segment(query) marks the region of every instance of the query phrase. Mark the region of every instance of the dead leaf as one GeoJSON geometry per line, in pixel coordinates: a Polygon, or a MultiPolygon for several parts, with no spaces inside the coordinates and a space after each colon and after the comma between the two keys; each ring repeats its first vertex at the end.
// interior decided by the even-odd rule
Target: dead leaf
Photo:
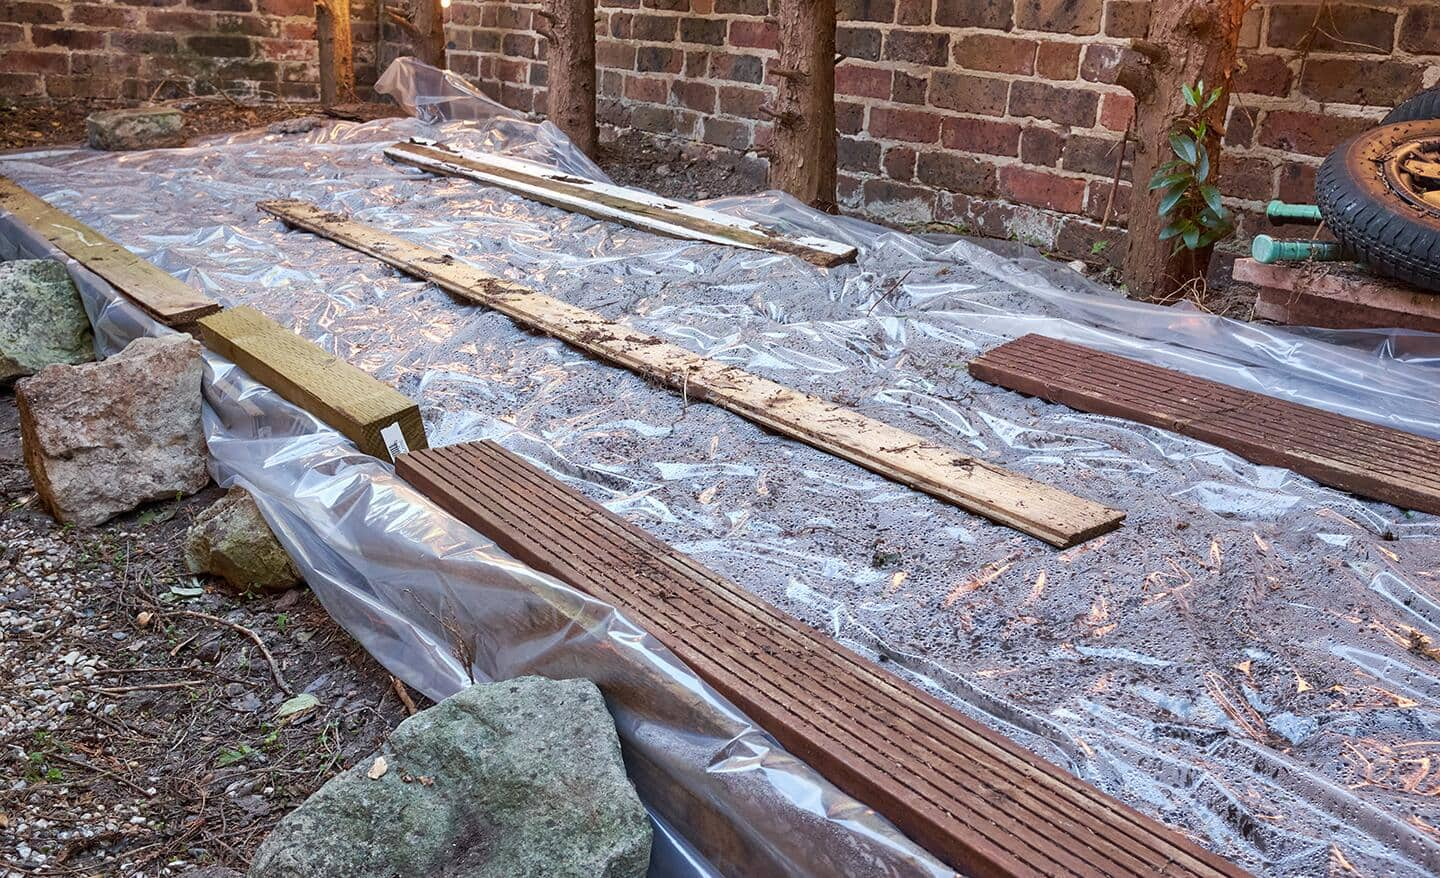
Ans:
{"type": "Polygon", "coordinates": [[[383,755],[377,756],[367,772],[367,777],[373,780],[377,780],[384,776],[388,770],[388,765],[387,761],[383,755]]]}

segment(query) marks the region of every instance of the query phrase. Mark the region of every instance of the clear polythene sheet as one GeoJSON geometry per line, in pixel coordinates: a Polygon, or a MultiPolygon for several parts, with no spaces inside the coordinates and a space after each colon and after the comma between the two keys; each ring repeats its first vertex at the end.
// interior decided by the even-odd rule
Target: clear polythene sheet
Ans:
{"type": "MultiPolygon", "coordinates": [[[[963,366],[975,354],[1032,331],[1427,435],[1440,436],[1440,338],[1407,332],[1293,332],[1128,301],[1055,266],[960,241],[941,245],[851,219],[818,215],[777,194],[712,201],[718,209],[857,245],[857,264],[822,270],[787,256],[667,239],[545,207],[492,188],[387,163],[382,147],[412,135],[534,159],[601,180],[604,176],[550,127],[485,112],[477,99],[460,117],[334,124],[303,135],[242,135],[191,148],[117,156],[70,149],[10,157],[0,170],[228,304],[249,303],[420,401],[433,445],[490,437],[752,591],[1061,766],[1261,875],[1346,873],[1416,876],[1439,872],[1440,522],[1356,498],[1154,428],[1078,413],[973,381],[963,366]],[[1119,531],[1063,552],[643,381],[320,238],[288,230],[252,206],[274,196],[305,198],[779,382],[818,395],[1128,512],[1119,531]]],[[[485,677],[530,672],[642,679],[661,704],[612,705],[643,796],[674,832],[734,875],[746,871],[715,852],[736,849],[783,874],[887,874],[935,868],[880,820],[787,757],[626,621],[547,578],[529,571],[432,509],[390,473],[219,362],[212,363],[208,425],[218,476],[250,486],[331,613],[390,668],[436,697],[467,682],[450,632],[461,631],[485,677]]]]}

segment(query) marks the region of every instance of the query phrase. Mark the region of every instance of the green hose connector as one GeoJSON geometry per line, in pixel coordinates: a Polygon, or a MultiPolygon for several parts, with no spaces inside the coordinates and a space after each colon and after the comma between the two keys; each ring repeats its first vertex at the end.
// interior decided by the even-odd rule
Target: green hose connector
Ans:
{"type": "Polygon", "coordinates": [[[1252,243],[1252,257],[1257,261],[1264,264],[1291,261],[1343,261],[1346,257],[1340,244],[1326,241],[1296,240],[1278,240],[1268,235],[1256,235],[1252,243]]]}
{"type": "Polygon", "coordinates": [[[1291,223],[1298,224],[1317,225],[1322,222],[1323,218],[1317,206],[1300,204],[1291,204],[1278,200],[1273,200],[1266,206],[1266,216],[1271,222],[1279,224],[1291,223]]]}

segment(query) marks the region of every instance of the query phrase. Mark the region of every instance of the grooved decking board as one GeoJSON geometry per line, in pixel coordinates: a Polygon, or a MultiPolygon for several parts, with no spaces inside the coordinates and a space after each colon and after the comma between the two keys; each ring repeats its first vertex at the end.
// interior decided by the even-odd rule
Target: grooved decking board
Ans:
{"type": "Polygon", "coordinates": [[[0,207],[12,213],[63,252],[105,280],[159,322],[175,328],[187,327],[201,317],[220,310],[218,303],[151,263],[143,259],[61,210],[50,205],[6,177],[0,176],[0,207]]]}
{"type": "Polygon", "coordinates": [[[448,148],[415,143],[398,143],[384,150],[388,158],[438,174],[460,177],[502,188],[555,207],[673,237],[698,240],[794,255],[825,268],[855,260],[855,247],[817,237],[784,235],[760,224],[689,203],[676,201],[642,190],[602,183],[566,174],[554,168],[506,156],[463,153],[448,148]]]}
{"type": "Polygon", "coordinates": [[[1224,448],[1256,463],[1285,467],[1323,484],[1406,508],[1440,514],[1440,441],[1248,391],[1043,336],[1028,335],[985,353],[968,364],[971,374],[981,380],[1087,412],[1116,416],[1169,430],[1224,448]]]}
{"type": "Polygon", "coordinates": [[[654,636],[786,747],[847,793],[876,810],[934,854],[970,876],[1244,876],[1244,872],[895,677],[654,538],[492,442],[476,442],[402,455],[396,471],[436,504],[520,560],[614,606],[654,636]]]}
{"type": "Polygon", "coordinates": [[[386,461],[393,459],[382,430],[398,423],[406,447],[412,450],[428,448],[423,422],[416,404],[399,392],[279,324],[249,306],[239,306],[201,319],[198,324],[207,347],[226,357],[286,399],[314,415],[356,443],[360,450],[386,461]]]}
{"type": "Polygon", "coordinates": [[[1061,547],[1072,545],[1119,526],[1123,513],[1012,472],[839,406],[727,365],[467,265],[448,254],[417,244],[300,201],[269,201],[258,206],[288,223],[375,257],[414,276],[434,283],[458,297],[499,310],[525,327],[556,337],[597,357],[680,391],[688,400],[710,402],[787,437],[799,440],[898,482],[1061,547]]]}

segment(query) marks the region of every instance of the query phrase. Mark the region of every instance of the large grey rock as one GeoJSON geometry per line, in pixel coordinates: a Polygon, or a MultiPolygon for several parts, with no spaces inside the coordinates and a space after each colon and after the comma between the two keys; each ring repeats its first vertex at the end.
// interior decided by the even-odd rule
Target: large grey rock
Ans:
{"type": "Polygon", "coordinates": [[[101,362],[75,366],[51,365],[16,385],[25,460],[40,498],[57,519],[90,527],[144,503],[197,492],[208,483],[207,454],[201,426],[201,360],[199,343],[187,335],[137,339],[118,354],[101,362]]]}
{"type": "Polygon", "coordinates": [[[184,144],[183,117],[179,110],[173,108],[150,107],[101,111],[88,116],[86,120],[87,139],[92,148],[104,150],[136,150],[180,146],[184,144]]]}
{"type": "Polygon", "coordinates": [[[19,377],[30,375],[51,364],[77,364],[93,361],[93,334],[82,301],[64,265],[55,260],[18,260],[0,263],[0,383],[7,383],[19,377]]]}
{"type": "Polygon", "coordinates": [[[590,681],[524,677],[497,683],[475,685],[401,723],[379,754],[383,766],[371,758],[333,779],[278,824],[258,850],[248,878],[389,878],[396,875],[459,878],[638,878],[646,873],[651,841],[651,826],[622,765],[616,732],[599,691],[590,681]]]}
{"type": "Polygon", "coordinates": [[[198,516],[187,532],[185,557],[190,573],[219,575],[237,590],[283,591],[300,583],[300,577],[289,557],[272,532],[249,492],[240,487],[235,487],[198,516]]]}

